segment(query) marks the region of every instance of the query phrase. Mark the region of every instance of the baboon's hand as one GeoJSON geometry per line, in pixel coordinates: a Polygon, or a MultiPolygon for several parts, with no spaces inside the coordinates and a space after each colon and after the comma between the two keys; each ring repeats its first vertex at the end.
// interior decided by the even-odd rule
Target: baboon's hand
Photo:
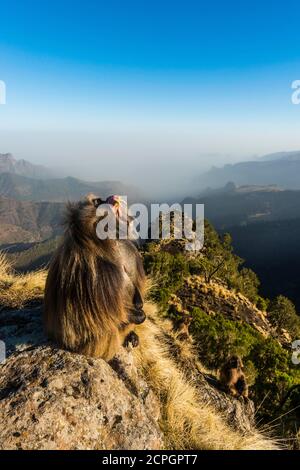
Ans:
{"type": "Polygon", "coordinates": [[[124,347],[128,347],[130,343],[133,347],[137,347],[139,344],[139,338],[137,334],[133,331],[131,331],[127,336],[124,341],[123,345],[124,347]]]}

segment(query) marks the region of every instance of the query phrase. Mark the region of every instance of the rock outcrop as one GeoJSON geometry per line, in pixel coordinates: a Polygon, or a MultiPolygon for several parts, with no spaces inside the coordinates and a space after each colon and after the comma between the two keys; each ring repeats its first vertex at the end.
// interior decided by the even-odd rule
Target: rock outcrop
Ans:
{"type": "Polygon", "coordinates": [[[40,307],[32,310],[2,312],[1,319],[0,337],[6,341],[8,357],[5,363],[0,366],[1,373],[0,380],[0,449],[160,449],[163,445],[163,436],[158,423],[160,412],[159,402],[137,371],[133,363],[131,351],[124,351],[109,364],[100,359],[93,359],[54,348],[46,343],[42,333],[40,307]]]}

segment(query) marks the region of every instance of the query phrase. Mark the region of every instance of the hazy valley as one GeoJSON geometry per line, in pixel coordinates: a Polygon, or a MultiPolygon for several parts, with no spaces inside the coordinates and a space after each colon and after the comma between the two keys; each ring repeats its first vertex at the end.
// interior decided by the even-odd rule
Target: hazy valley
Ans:
{"type": "MultiPolygon", "coordinates": [[[[227,181],[224,186],[216,189],[199,189],[198,196],[185,198],[184,203],[203,203],[205,207],[205,216],[220,233],[229,232],[232,236],[234,249],[259,276],[262,282],[262,293],[272,297],[278,294],[287,295],[300,306],[300,300],[298,292],[299,278],[297,266],[300,259],[298,244],[300,228],[300,190],[288,189],[277,186],[275,177],[270,170],[268,179],[273,183],[263,186],[259,185],[259,177],[253,183],[242,186],[238,184],[239,179],[227,181]]],[[[20,168],[13,157],[0,156],[0,245],[10,253],[14,252],[13,258],[20,269],[28,269],[41,266],[47,262],[59,236],[63,230],[62,222],[64,209],[63,201],[80,199],[90,191],[105,196],[115,193],[128,194],[130,201],[142,201],[143,197],[141,190],[125,186],[118,182],[104,182],[94,183],[82,181],[72,177],[51,179],[40,179],[40,166],[34,171],[35,166],[26,162],[25,167],[29,166],[31,173],[38,174],[38,179],[18,174],[14,168],[20,168]]],[[[263,161],[252,162],[253,167],[259,168],[261,164],[276,165],[285,165],[290,162],[300,164],[299,152],[282,153],[264,157],[263,161]]]]}

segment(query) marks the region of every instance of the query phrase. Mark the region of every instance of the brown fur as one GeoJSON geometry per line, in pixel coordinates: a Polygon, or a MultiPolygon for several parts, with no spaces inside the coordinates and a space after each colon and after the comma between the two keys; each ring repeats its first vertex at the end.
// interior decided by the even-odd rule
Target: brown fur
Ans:
{"type": "Polygon", "coordinates": [[[248,387],[245,376],[243,370],[243,364],[241,358],[237,356],[232,356],[222,367],[220,371],[220,381],[223,389],[228,393],[235,397],[242,396],[246,398],[248,397],[248,387]]]}
{"type": "Polygon", "coordinates": [[[177,320],[174,326],[178,333],[178,339],[183,340],[191,339],[190,338],[189,327],[192,321],[192,317],[188,314],[184,314],[179,320],[177,320]]]}
{"type": "Polygon", "coordinates": [[[95,357],[101,357],[107,360],[111,359],[121,347],[125,339],[134,329],[134,325],[130,319],[130,314],[133,310],[133,297],[136,290],[142,300],[145,283],[145,277],[141,258],[138,251],[130,240],[98,240],[96,233],[97,218],[94,196],[90,195],[83,201],[76,203],[69,203],[67,207],[66,228],[62,244],[57,250],[51,263],[46,283],[44,307],[44,323],[47,336],[62,347],[72,351],[95,357]]]}

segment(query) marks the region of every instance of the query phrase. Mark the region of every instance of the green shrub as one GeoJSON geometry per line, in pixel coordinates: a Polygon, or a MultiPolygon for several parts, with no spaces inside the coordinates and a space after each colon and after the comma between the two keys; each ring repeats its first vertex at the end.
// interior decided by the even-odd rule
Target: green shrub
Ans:
{"type": "Polygon", "coordinates": [[[174,294],[182,285],[185,277],[189,274],[188,267],[188,263],[186,258],[182,253],[175,254],[171,254],[167,252],[159,251],[149,251],[144,254],[144,263],[147,274],[148,274],[152,277],[154,285],[151,293],[153,300],[165,305],[173,292],[174,294]]]}
{"type": "Polygon", "coordinates": [[[270,303],[270,300],[266,298],[262,298],[264,297],[258,295],[255,300],[255,303],[258,309],[262,311],[267,311],[268,308],[270,303]]]}
{"type": "Polygon", "coordinates": [[[213,316],[207,314],[197,307],[192,310],[193,321],[191,327],[191,331],[195,339],[199,354],[202,361],[206,366],[214,369],[218,368],[222,365],[229,355],[237,354],[243,357],[248,356],[252,347],[259,339],[259,333],[249,326],[241,322],[234,321],[227,319],[222,314],[216,314],[213,316]]]}
{"type": "Polygon", "coordinates": [[[268,310],[268,319],[276,329],[280,332],[281,329],[286,329],[294,339],[300,337],[300,319],[296,312],[294,304],[287,298],[281,295],[273,300],[270,304],[268,310]]]}

